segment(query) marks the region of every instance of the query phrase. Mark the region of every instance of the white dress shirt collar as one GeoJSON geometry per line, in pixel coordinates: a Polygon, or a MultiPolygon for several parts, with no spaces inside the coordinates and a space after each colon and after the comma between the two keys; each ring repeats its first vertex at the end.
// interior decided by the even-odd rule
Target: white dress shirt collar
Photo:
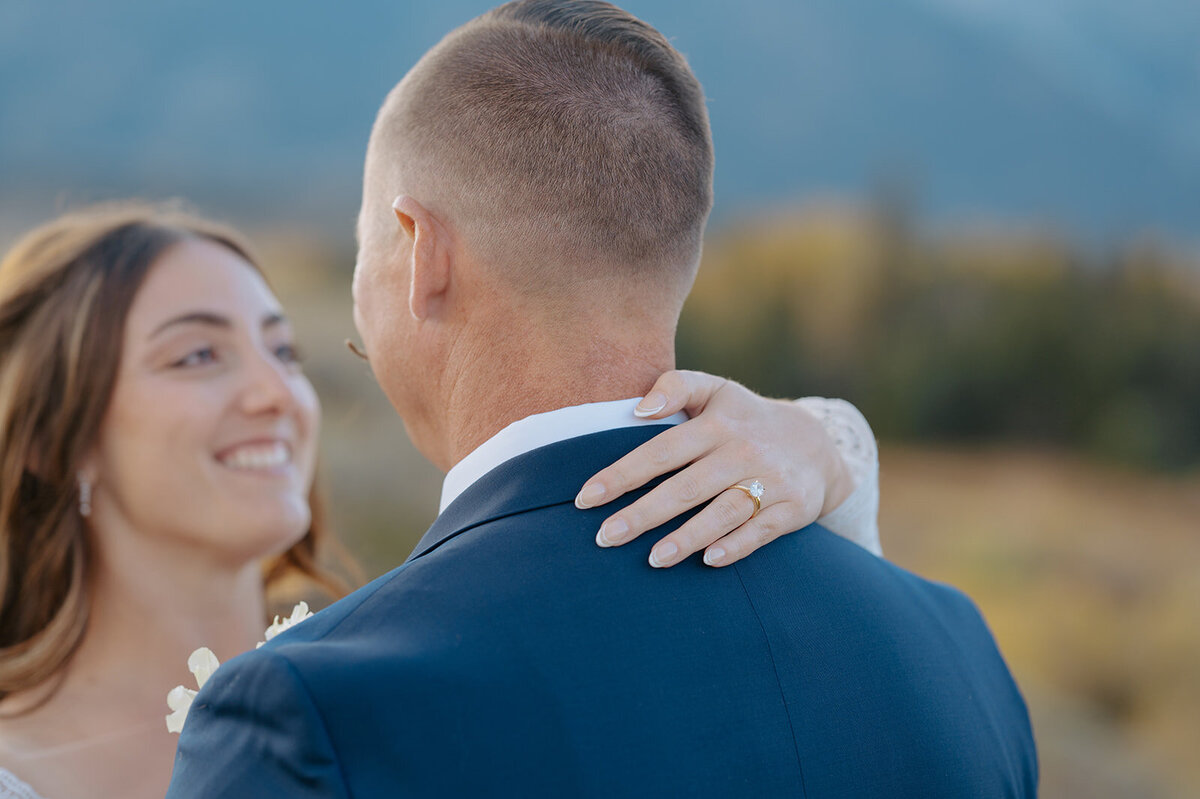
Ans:
{"type": "Polygon", "coordinates": [[[540,447],[577,437],[608,430],[643,425],[677,424],[687,420],[687,415],[681,411],[665,419],[640,419],[633,412],[640,398],[592,403],[567,407],[526,417],[509,425],[479,446],[450,469],[444,480],[439,508],[439,514],[467,488],[490,471],[510,459],[540,447]]]}

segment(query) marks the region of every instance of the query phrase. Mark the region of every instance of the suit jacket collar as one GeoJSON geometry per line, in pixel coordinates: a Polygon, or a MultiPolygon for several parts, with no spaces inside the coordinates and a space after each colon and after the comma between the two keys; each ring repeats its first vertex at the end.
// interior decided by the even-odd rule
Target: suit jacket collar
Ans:
{"type": "Polygon", "coordinates": [[[489,472],[468,488],[442,512],[419,542],[406,562],[414,560],[428,553],[458,534],[495,519],[557,504],[572,503],[586,480],[594,474],[670,426],[665,424],[623,428],[577,437],[539,448],[509,460],[489,472]]]}

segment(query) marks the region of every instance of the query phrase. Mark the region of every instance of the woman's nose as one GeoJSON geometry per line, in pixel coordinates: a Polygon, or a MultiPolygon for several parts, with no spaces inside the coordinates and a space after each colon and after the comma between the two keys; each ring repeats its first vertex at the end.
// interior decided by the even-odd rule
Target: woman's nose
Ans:
{"type": "Polygon", "coordinates": [[[248,414],[255,415],[263,413],[284,413],[294,406],[297,399],[285,365],[267,356],[257,354],[247,360],[246,368],[248,373],[241,397],[243,410],[248,414]]]}

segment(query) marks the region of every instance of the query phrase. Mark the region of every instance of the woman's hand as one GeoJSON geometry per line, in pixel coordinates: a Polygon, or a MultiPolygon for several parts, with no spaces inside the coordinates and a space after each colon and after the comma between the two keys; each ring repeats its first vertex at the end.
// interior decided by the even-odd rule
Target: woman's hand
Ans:
{"type": "Polygon", "coordinates": [[[735,382],[698,372],[674,371],[663,374],[638,406],[637,415],[649,419],[662,419],[682,409],[693,418],[660,434],[586,481],[575,502],[579,508],[597,507],[611,501],[661,475],[682,469],[649,493],[605,520],[596,538],[599,546],[619,546],[709,500],[713,502],[655,545],[649,560],[653,567],[669,567],[704,548],[704,562],[711,566],[730,565],[781,535],[804,527],[836,508],[854,489],[853,481],[834,444],[819,421],[796,403],[762,398],[735,382]],[[758,513],[749,493],[732,486],[750,486],[756,479],[765,488],[758,513]]]}

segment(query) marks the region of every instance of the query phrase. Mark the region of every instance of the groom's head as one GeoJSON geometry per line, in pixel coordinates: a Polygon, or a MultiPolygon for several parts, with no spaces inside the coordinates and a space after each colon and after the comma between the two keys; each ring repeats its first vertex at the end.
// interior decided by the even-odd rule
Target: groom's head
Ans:
{"type": "Polygon", "coordinates": [[[644,336],[669,338],[695,273],[712,193],[712,146],[701,87],[681,55],[652,27],[610,4],[588,0],[518,0],[493,10],[452,32],[420,60],[388,97],[380,111],[369,143],[359,224],[360,250],[355,282],[356,320],[380,382],[411,428],[428,412],[438,372],[466,341],[477,352],[483,339],[512,349],[514,332],[535,349],[543,339],[622,339],[636,325],[644,336]]]}

